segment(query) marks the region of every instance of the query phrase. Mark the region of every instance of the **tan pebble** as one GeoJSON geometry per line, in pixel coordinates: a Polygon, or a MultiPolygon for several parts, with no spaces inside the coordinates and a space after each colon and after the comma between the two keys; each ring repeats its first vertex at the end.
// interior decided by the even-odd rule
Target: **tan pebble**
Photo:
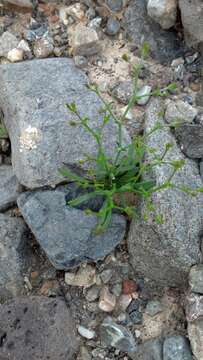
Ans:
{"type": "Polygon", "coordinates": [[[99,303],[99,307],[102,311],[107,312],[112,312],[114,309],[116,305],[116,296],[111,293],[110,292],[108,288],[108,287],[105,286],[101,291],[100,296],[99,303]]]}
{"type": "Polygon", "coordinates": [[[8,53],[7,58],[10,62],[14,63],[17,62],[22,61],[24,56],[24,52],[23,50],[19,48],[17,48],[10,50],[8,53]]]}

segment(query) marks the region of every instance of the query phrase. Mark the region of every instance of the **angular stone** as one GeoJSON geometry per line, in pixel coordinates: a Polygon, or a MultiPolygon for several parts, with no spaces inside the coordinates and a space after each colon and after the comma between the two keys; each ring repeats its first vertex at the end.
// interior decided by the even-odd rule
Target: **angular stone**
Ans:
{"type": "Polygon", "coordinates": [[[74,56],[75,55],[90,56],[96,54],[102,50],[101,41],[100,41],[96,30],[92,28],[84,26],[85,25],[78,24],[75,29],[72,35],[72,40],[71,42],[74,56]]]}
{"type": "Polygon", "coordinates": [[[123,6],[123,0],[106,0],[106,3],[107,5],[112,11],[117,12],[122,10],[123,6]]]}
{"type": "Polygon", "coordinates": [[[188,324],[188,329],[187,327],[190,342],[193,353],[195,357],[195,359],[200,360],[202,360],[203,358],[203,319],[196,321],[188,324]]]}
{"type": "Polygon", "coordinates": [[[156,339],[151,339],[145,342],[138,346],[137,350],[134,355],[133,353],[132,359],[135,360],[163,360],[162,353],[163,355],[163,338],[154,338],[156,339]]]}
{"type": "Polygon", "coordinates": [[[181,13],[181,19],[183,24],[185,36],[186,41],[189,46],[193,46],[203,42],[203,5],[202,0],[179,0],[179,5],[181,13]]]}
{"type": "Polygon", "coordinates": [[[152,300],[148,302],[146,307],[146,311],[145,312],[149,315],[153,317],[154,316],[163,311],[163,306],[159,300],[152,300]]]}
{"type": "Polygon", "coordinates": [[[135,339],[134,339],[132,334],[126,328],[122,326],[117,324],[110,319],[105,319],[107,320],[104,320],[100,327],[100,335],[101,341],[104,345],[114,347],[124,352],[126,352],[130,354],[134,352],[136,352],[135,351],[137,347],[135,339]]]}
{"type": "Polygon", "coordinates": [[[41,297],[33,296],[31,297],[21,297],[17,298],[13,301],[8,302],[0,306],[0,332],[2,333],[1,340],[1,359],[15,359],[22,360],[26,359],[35,360],[46,360],[44,359],[54,360],[58,359],[65,360],[72,360],[78,349],[78,344],[76,337],[75,326],[70,313],[64,301],[58,298],[52,299],[41,297]]]}
{"type": "Polygon", "coordinates": [[[167,103],[167,105],[165,113],[165,120],[169,123],[177,121],[181,122],[185,122],[192,123],[192,122],[195,118],[196,117],[198,112],[197,109],[193,107],[189,104],[188,103],[181,100],[175,101],[177,102],[169,100],[167,103]]]}
{"type": "Polygon", "coordinates": [[[120,82],[114,86],[111,92],[112,95],[116,97],[116,99],[120,101],[122,103],[126,105],[127,105],[133,93],[134,86],[133,85],[132,81],[123,81],[121,82],[120,82]]]}
{"type": "Polygon", "coordinates": [[[191,291],[197,293],[203,294],[203,264],[199,264],[192,267],[189,274],[189,284],[191,288],[191,291]]]}
{"type": "Polygon", "coordinates": [[[117,34],[119,32],[120,28],[120,24],[118,20],[113,17],[109,17],[107,22],[106,29],[106,33],[111,36],[113,36],[117,34]]]}
{"type": "MultiPolygon", "coordinates": [[[[144,216],[146,209],[146,205],[143,199],[140,205],[140,218],[133,221],[130,230],[128,240],[128,244],[131,261],[137,273],[145,276],[153,281],[158,285],[169,286],[184,286],[187,282],[187,277],[191,266],[199,262],[201,258],[199,246],[199,237],[202,226],[202,216],[203,212],[202,203],[202,196],[198,195],[193,197],[180,191],[172,189],[168,189],[152,194],[152,203],[155,210],[150,215],[148,210],[148,219],[144,221],[144,216]],[[162,215],[163,223],[159,224],[153,219],[157,215],[162,215]]],[[[178,171],[173,179],[174,184],[188,187],[194,189],[198,187],[202,187],[202,183],[197,164],[191,160],[185,159],[170,131],[166,127],[153,133],[148,139],[147,145],[148,147],[157,149],[158,153],[162,154],[167,143],[174,145],[169,151],[165,159],[170,161],[175,160],[185,160],[185,165],[178,171]]],[[[163,124],[160,114],[162,107],[160,100],[154,99],[150,104],[147,110],[145,122],[146,132],[152,130],[158,121],[163,124]]],[[[167,180],[172,171],[170,167],[166,165],[154,168],[151,176],[159,184],[167,180]]],[[[145,158],[150,162],[150,154],[145,158]]]]}
{"type": "Polygon", "coordinates": [[[176,135],[179,142],[182,150],[184,154],[190,158],[199,158],[199,159],[203,158],[203,126],[198,124],[188,124],[184,123],[175,130],[176,135]]]}
{"type": "MultiPolygon", "coordinates": [[[[95,94],[87,89],[87,76],[75,67],[72,60],[63,58],[48,59],[28,61],[9,65],[0,65],[0,106],[3,110],[5,123],[11,140],[12,150],[12,162],[14,171],[20,182],[29,188],[34,188],[49,185],[55,185],[63,179],[59,174],[59,168],[65,163],[74,166],[82,166],[80,162],[87,155],[94,156],[97,151],[97,147],[92,137],[81,126],[72,126],[73,115],[66,108],[66,103],[75,102],[81,115],[89,117],[91,126],[95,129],[101,123],[102,115],[98,113],[102,103],[95,94]]],[[[113,155],[117,139],[117,129],[111,120],[104,130],[104,145],[108,155],[113,155]]],[[[124,129],[124,142],[129,141],[129,137],[124,129]]]]}
{"type": "Polygon", "coordinates": [[[187,321],[190,322],[197,320],[202,317],[203,317],[203,296],[196,294],[195,294],[192,293],[188,295],[186,301],[186,313],[187,321]]]}
{"type": "Polygon", "coordinates": [[[108,229],[103,233],[99,235],[92,235],[98,220],[96,215],[87,215],[82,211],[66,205],[65,193],[59,189],[54,191],[39,191],[21,194],[18,200],[18,205],[22,213],[25,220],[34,234],[37,240],[40,244],[52,263],[58,269],[68,269],[76,266],[83,262],[89,262],[96,261],[103,258],[113,250],[123,239],[125,232],[126,222],[123,216],[114,214],[112,218],[112,222],[108,229]]]}
{"type": "Polygon", "coordinates": [[[193,359],[188,340],[185,337],[181,336],[171,336],[167,338],[166,338],[164,342],[163,349],[163,360],[175,360],[173,359],[180,360],[191,360],[193,359]]]}
{"type": "Polygon", "coordinates": [[[164,29],[168,29],[174,26],[176,22],[178,4],[178,0],[149,0],[147,5],[148,15],[164,29]]]}
{"type": "Polygon", "coordinates": [[[182,56],[184,53],[184,48],[183,44],[178,37],[176,31],[172,29],[168,32],[161,29],[159,25],[154,22],[147,14],[147,6],[148,0],[135,0],[137,1],[132,1],[126,10],[124,15],[123,24],[124,29],[126,29],[127,34],[137,46],[141,46],[145,42],[149,43],[153,56],[162,63],[169,63],[176,58],[182,56]]]}
{"type": "Polygon", "coordinates": [[[13,172],[12,166],[6,165],[1,165],[0,168],[0,211],[4,211],[15,204],[19,195],[21,188],[21,187],[16,177],[13,172]]]}
{"type": "Polygon", "coordinates": [[[17,47],[19,41],[18,40],[13,34],[7,31],[3,33],[3,34],[0,38],[0,57],[7,57],[8,52],[13,49],[17,47]]]}
{"type": "Polygon", "coordinates": [[[26,241],[27,228],[24,223],[22,219],[18,218],[12,218],[4,214],[0,214],[0,257],[1,261],[0,274],[0,303],[4,301],[9,297],[18,295],[23,293],[24,289],[23,271],[26,263],[26,252],[28,248],[26,241]]]}

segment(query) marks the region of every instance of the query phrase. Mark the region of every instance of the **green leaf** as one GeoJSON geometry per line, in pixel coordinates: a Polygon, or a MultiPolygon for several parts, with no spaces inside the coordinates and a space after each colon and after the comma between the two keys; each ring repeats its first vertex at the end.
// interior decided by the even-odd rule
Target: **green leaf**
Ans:
{"type": "Polygon", "coordinates": [[[65,178],[66,178],[70,181],[74,181],[80,184],[88,184],[88,180],[80,176],[73,172],[69,169],[66,167],[61,167],[63,168],[59,169],[59,173],[65,178]]]}
{"type": "Polygon", "coordinates": [[[68,201],[68,205],[73,206],[77,206],[85,202],[86,202],[91,199],[96,197],[97,195],[98,197],[98,193],[96,192],[90,192],[92,193],[87,193],[83,195],[79,196],[72,200],[68,201]]]}
{"type": "Polygon", "coordinates": [[[77,108],[75,103],[73,102],[69,104],[67,102],[66,106],[71,112],[76,113],[77,112],[77,108]]]}
{"type": "Polygon", "coordinates": [[[149,58],[149,56],[151,52],[151,48],[149,44],[150,43],[145,42],[142,46],[141,51],[141,55],[142,59],[146,59],[148,56],[149,58]]]}
{"type": "Polygon", "coordinates": [[[5,127],[1,125],[0,126],[0,138],[8,138],[8,133],[5,127]]]}

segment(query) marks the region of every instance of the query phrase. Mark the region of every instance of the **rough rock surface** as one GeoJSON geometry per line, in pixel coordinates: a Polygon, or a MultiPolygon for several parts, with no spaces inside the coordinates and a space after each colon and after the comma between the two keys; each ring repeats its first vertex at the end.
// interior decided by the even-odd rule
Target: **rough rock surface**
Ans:
{"type": "MultiPolygon", "coordinates": [[[[140,203],[141,219],[132,222],[128,239],[129,251],[132,263],[136,271],[150,279],[156,281],[156,285],[171,286],[183,286],[187,281],[187,277],[190,267],[194,264],[198,263],[201,259],[199,243],[199,234],[202,228],[202,196],[200,195],[193,197],[179,191],[171,190],[167,189],[156,193],[152,196],[152,201],[156,212],[149,216],[147,221],[141,220],[145,211],[145,202],[140,203]],[[154,219],[154,215],[162,215],[163,219],[163,224],[158,225],[154,219]]],[[[162,154],[166,144],[170,142],[173,146],[166,157],[170,160],[185,159],[174,139],[169,129],[165,128],[155,132],[149,139],[148,146],[154,148],[159,149],[162,154]]],[[[183,185],[188,186],[193,189],[202,185],[197,164],[191,160],[187,159],[182,169],[177,173],[173,179],[173,183],[177,185],[183,185]]],[[[154,99],[149,106],[146,115],[146,132],[154,127],[157,121],[162,122],[163,121],[159,116],[162,107],[159,99],[154,99]]],[[[155,169],[152,174],[157,183],[161,183],[168,178],[171,173],[171,169],[167,166],[162,166],[155,169]]]]}
{"type": "Polygon", "coordinates": [[[175,360],[173,359],[180,360],[192,360],[192,355],[189,344],[188,340],[185,337],[181,336],[171,336],[167,338],[166,338],[164,342],[163,351],[163,360],[175,360]]]}
{"type": "Polygon", "coordinates": [[[183,55],[183,46],[177,36],[176,32],[172,30],[168,32],[161,29],[159,25],[154,22],[147,14],[147,0],[138,0],[136,1],[132,1],[130,5],[126,10],[123,22],[124,28],[126,29],[127,33],[136,45],[141,45],[145,42],[149,43],[152,51],[152,55],[162,63],[167,63],[171,61],[175,58],[183,55]]]}
{"type": "Polygon", "coordinates": [[[177,0],[149,0],[147,5],[148,15],[155,21],[164,29],[168,29],[174,26],[176,21],[178,4],[177,0]]]}
{"type": "Polygon", "coordinates": [[[26,241],[26,236],[27,228],[24,223],[22,219],[12,218],[4,214],[0,214],[0,260],[1,264],[0,269],[0,302],[4,301],[7,297],[14,296],[23,292],[24,287],[23,274],[23,270],[25,265],[27,248],[26,241]]]}
{"type": "Polygon", "coordinates": [[[34,0],[2,0],[2,3],[6,5],[13,5],[21,8],[25,8],[31,10],[33,8],[34,0]]]}
{"type": "Polygon", "coordinates": [[[3,33],[3,34],[0,38],[0,57],[6,57],[9,51],[13,50],[12,49],[17,47],[19,41],[18,40],[13,34],[8,31],[7,31],[3,33]]]}
{"type": "Polygon", "coordinates": [[[176,135],[179,142],[181,146],[181,149],[186,155],[187,156],[191,158],[199,158],[199,159],[203,158],[203,126],[198,124],[190,124],[184,123],[176,129],[176,135]]]}
{"type": "Polygon", "coordinates": [[[202,360],[203,358],[203,319],[202,321],[203,313],[203,296],[196,294],[192,294],[192,293],[187,296],[186,303],[186,315],[188,323],[188,333],[193,353],[197,360],[202,360]]]}
{"type": "Polygon", "coordinates": [[[187,42],[189,46],[197,45],[203,42],[203,5],[202,0],[179,0],[179,5],[181,13],[181,17],[184,29],[185,35],[185,39],[187,42]]]}
{"type": "Polygon", "coordinates": [[[21,187],[16,177],[13,172],[12,167],[12,166],[7,165],[4,165],[0,166],[0,211],[3,211],[7,209],[15,203],[16,203],[17,197],[19,196],[19,192],[21,187]]]}
{"type": "Polygon", "coordinates": [[[35,360],[46,360],[44,359],[54,360],[58,359],[65,360],[72,360],[74,355],[78,348],[78,345],[75,334],[73,321],[64,301],[58,298],[53,299],[34,296],[32,297],[21,297],[0,306],[0,335],[1,343],[0,358],[2,359],[16,360],[14,359],[22,360],[26,359],[35,360]]]}
{"type": "Polygon", "coordinates": [[[97,218],[95,215],[87,216],[84,211],[67,206],[64,192],[59,190],[53,191],[38,191],[31,193],[25,193],[21,195],[18,200],[18,205],[27,223],[38,241],[46,253],[50,260],[57,269],[66,269],[77,266],[83,261],[95,261],[103,258],[113,250],[123,239],[125,232],[125,219],[121,216],[115,214],[112,219],[112,223],[105,233],[98,235],[93,235],[93,231],[97,223],[97,218]]]}
{"type": "MultiPolygon", "coordinates": [[[[81,159],[88,154],[94,155],[97,149],[96,145],[91,136],[83,129],[78,126],[72,126],[73,115],[66,108],[66,103],[75,102],[81,115],[89,116],[91,126],[95,127],[102,122],[98,111],[101,107],[101,103],[97,96],[86,88],[87,76],[74,66],[72,60],[63,58],[57,59],[49,59],[28,61],[9,65],[2,65],[0,69],[0,79],[1,83],[0,94],[0,105],[4,114],[4,120],[10,136],[12,148],[12,161],[15,173],[21,183],[29,188],[34,188],[46,185],[54,185],[62,180],[58,170],[65,163],[78,166],[81,159]]],[[[112,155],[117,139],[115,125],[110,122],[106,128],[104,143],[108,153],[112,155]]],[[[125,131],[124,138],[128,141],[128,136],[125,131]]]]}
{"type": "Polygon", "coordinates": [[[135,360],[163,360],[163,355],[162,357],[163,351],[163,338],[154,338],[156,339],[151,339],[138,346],[137,350],[134,355],[133,353],[132,359],[135,360]]]}

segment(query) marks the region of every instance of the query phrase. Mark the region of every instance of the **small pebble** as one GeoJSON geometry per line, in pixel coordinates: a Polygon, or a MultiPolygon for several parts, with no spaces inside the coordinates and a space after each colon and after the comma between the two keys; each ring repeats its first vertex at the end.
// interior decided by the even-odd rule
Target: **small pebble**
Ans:
{"type": "Polygon", "coordinates": [[[128,307],[132,301],[132,296],[130,295],[121,295],[118,302],[118,306],[121,310],[125,311],[128,307]]]}
{"type": "Polygon", "coordinates": [[[33,51],[36,58],[46,58],[50,56],[53,52],[54,48],[53,45],[52,40],[44,37],[44,38],[39,39],[35,41],[33,51]]]}
{"type": "Polygon", "coordinates": [[[74,62],[76,66],[76,67],[81,68],[85,67],[86,65],[87,67],[88,62],[87,58],[85,56],[81,56],[77,55],[78,56],[74,56],[74,62]]]}
{"type": "Polygon", "coordinates": [[[150,98],[150,94],[152,89],[152,87],[148,85],[143,86],[139,91],[138,91],[136,95],[138,95],[136,96],[141,98],[137,100],[137,104],[142,106],[145,105],[146,105],[150,98]]]}
{"type": "Polygon", "coordinates": [[[163,307],[160,301],[158,300],[152,300],[148,302],[146,308],[145,312],[152,317],[163,311],[163,307]]]}
{"type": "Polygon", "coordinates": [[[106,29],[106,33],[111,36],[114,36],[119,32],[120,28],[120,22],[116,19],[113,17],[109,17],[107,22],[106,29]]]}
{"type": "Polygon", "coordinates": [[[107,269],[103,271],[100,275],[101,278],[103,283],[105,284],[109,283],[110,279],[111,279],[113,274],[112,275],[112,271],[111,269],[107,269]]]}
{"type": "Polygon", "coordinates": [[[89,26],[91,28],[97,29],[100,28],[101,22],[102,24],[102,18],[100,17],[96,17],[90,21],[89,26]]]}
{"type": "Polygon", "coordinates": [[[112,312],[114,309],[116,305],[116,298],[114,294],[110,293],[109,289],[106,286],[101,290],[99,302],[99,307],[102,311],[107,312],[112,312]]]}
{"type": "Polygon", "coordinates": [[[24,56],[24,52],[23,50],[19,48],[15,48],[15,49],[10,50],[8,53],[7,57],[9,61],[13,63],[18,62],[23,60],[24,56]]]}
{"type": "Polygon", "coordinates": [[[85,296],[87,300],[87,301],[91,302],[97,300],[99,298],[99,294],[100,290],[99,287],[95,286],[94,286],[89,289],[88,290],[85,296]]]}
{"type": "Polygon", "coordinates": [[[83,337],[90,340],[91,339],[95,338],[96,336],[96,335],[95,331],[91,330],[88,329],[81,325],[78,328],[78,333],[83,337]]]}
{"type": "Polygon", "coordinates": [[[128,295],[126,294],[131,294],[137,291],[138,289],[138,287],[136,283],[135,282],[135,281],[127,279],[123,281],[123,294],[128,295]]]}

